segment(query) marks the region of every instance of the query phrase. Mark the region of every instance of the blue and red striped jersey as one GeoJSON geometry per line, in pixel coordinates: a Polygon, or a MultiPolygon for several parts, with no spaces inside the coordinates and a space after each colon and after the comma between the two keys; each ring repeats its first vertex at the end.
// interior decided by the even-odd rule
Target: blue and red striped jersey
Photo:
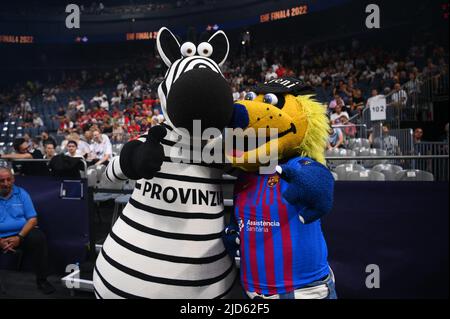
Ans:
{"type": "Polygon", "coordinates": [[[308,224],[303,224],[298,216],[305,207],[301,205],[291,205],[282,197],[282,193],[287,189],[288,183],[277,175],[263,175],[244,173],[236,186],[235,205],[235,217],[240,230],[240,253],[241,281],[244,289],[248,291],[268,295],[289,292],[322,278],[329,274],[329,268],[327,258],[327,246],[322,232],[320,219],[308,224]]]}

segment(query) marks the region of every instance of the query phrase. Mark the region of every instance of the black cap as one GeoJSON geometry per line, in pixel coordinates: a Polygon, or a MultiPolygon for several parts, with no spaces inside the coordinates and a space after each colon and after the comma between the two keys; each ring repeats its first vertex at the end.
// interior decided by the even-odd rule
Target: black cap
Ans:
{"type": "Polygon", "coordinates": [[[289,77],[282,77],[284,78],[273,79],[269,81],[262,83],[258,84],[254,89],[255,93],[259,94],[263,93],[271,93],[278,94],[276,93],[297,95],[304,94],[313,94],[314,90],[311,86],[306,84],[303,80],[298,79],[289,77]]]}

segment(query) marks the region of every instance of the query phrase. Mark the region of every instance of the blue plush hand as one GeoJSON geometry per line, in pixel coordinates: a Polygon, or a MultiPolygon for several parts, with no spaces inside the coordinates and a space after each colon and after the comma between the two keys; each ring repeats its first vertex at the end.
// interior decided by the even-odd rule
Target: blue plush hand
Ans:
{"type": "Polygon", "coordinates": [[[227,251],[229,255],[233,257],[240,256],[239,250],[240,248],[240,234],[239,229],[237,225],[232,225],[230,224],[225,228],[224,233],[224,238],[223,236],[225,246],[227,251]]]}
{"type": "Polygon", "coordinates": [[[286,189],[281,195],[292,205],[297,205],[301,199],[300,190],[300,181],[301,175],[299,171],[300,167],[294,167],[298,165],[296,165],[285,164],[278,166],[281,168],[279,174],[283,180],[284,180],[288,183],[288,187],[286,189]]]}
{"type": "Polygon", "coordinates": [[[302,207],[299,213],[300,220],[305,224],[310,223],[320,218],[331,210],[333,201],[334,180],[331,174],[327,168],[319,163],[307,158],[297,158],[281,166],[281,177],[289,184],[282,195],[288,203],[295,206],[297,205],[302,207]]]}

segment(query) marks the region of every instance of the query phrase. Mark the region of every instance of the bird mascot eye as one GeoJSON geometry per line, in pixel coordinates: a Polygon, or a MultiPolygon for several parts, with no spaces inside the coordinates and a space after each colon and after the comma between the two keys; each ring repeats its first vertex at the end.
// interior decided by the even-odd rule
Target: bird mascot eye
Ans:
{"type": "Polygon", "coordinates": [[[257,96],[256,93],[252,92],[248,92],[245,96],[245,100],[250,100],[250,101],[254,100],[257,96]]]}
{"type": "Polygon", "coordinates": [[[210,57],[211,56],[213,52],[213,48],[212,45],[207,42],[203,42],[199,44],[197,48],[197,53],[198,51],[199,55],[206,57],[210,57]]]}
{"type": "Polygon", "coordinates": [[[277,105],[278,101],[278,99],[276,95],[271,93],[269,93],[265,95],[263,101],[266,103],[273,105],[277,105]]]}
{"type": "Polygon", "coordinates": [[[196,53],[196,46],[191,42],[187,42],[183,44],[180,49],[181,53],[184,57],[190,57],[195,55],[196,53]]]}

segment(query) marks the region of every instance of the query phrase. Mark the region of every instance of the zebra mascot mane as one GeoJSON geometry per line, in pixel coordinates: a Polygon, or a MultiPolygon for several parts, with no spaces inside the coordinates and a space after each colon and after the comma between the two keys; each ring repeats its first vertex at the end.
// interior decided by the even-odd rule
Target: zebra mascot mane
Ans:
{"type": "Polygon", "coordinates": [[[97,259],[93,275],[96,298],[167,298],[176,299],[211,298],[226,298],[230,292],[236,277],[234,263],[228,255],[222,240],[224,225],[224,210],[221,184],[223,171],[222,166],[193,160],[201,157],[202,149],[188,147],[188,152],[182,152],[178,142],[182,139],[182,135],[193,131],[193,122],[199,119],[203,128],[215,128],[222,131],[231,120],[233,112],[233,102],[231,90],[219,68],[227,58],[229,47],[228,39],[222,31],[218,31],[207,40],[196,46],[191,42],[180,44],[175,36],[166,28],[161,28],[157,38],[157,49],[168,70],[158,90],[166,123],[152,128],[137,140],[126,143],[120,154],[112,159],[105,171],[105,179],[114,182],[130,179],[136,180],[135,188],[128,203],[112,228],[97,259]]]}

